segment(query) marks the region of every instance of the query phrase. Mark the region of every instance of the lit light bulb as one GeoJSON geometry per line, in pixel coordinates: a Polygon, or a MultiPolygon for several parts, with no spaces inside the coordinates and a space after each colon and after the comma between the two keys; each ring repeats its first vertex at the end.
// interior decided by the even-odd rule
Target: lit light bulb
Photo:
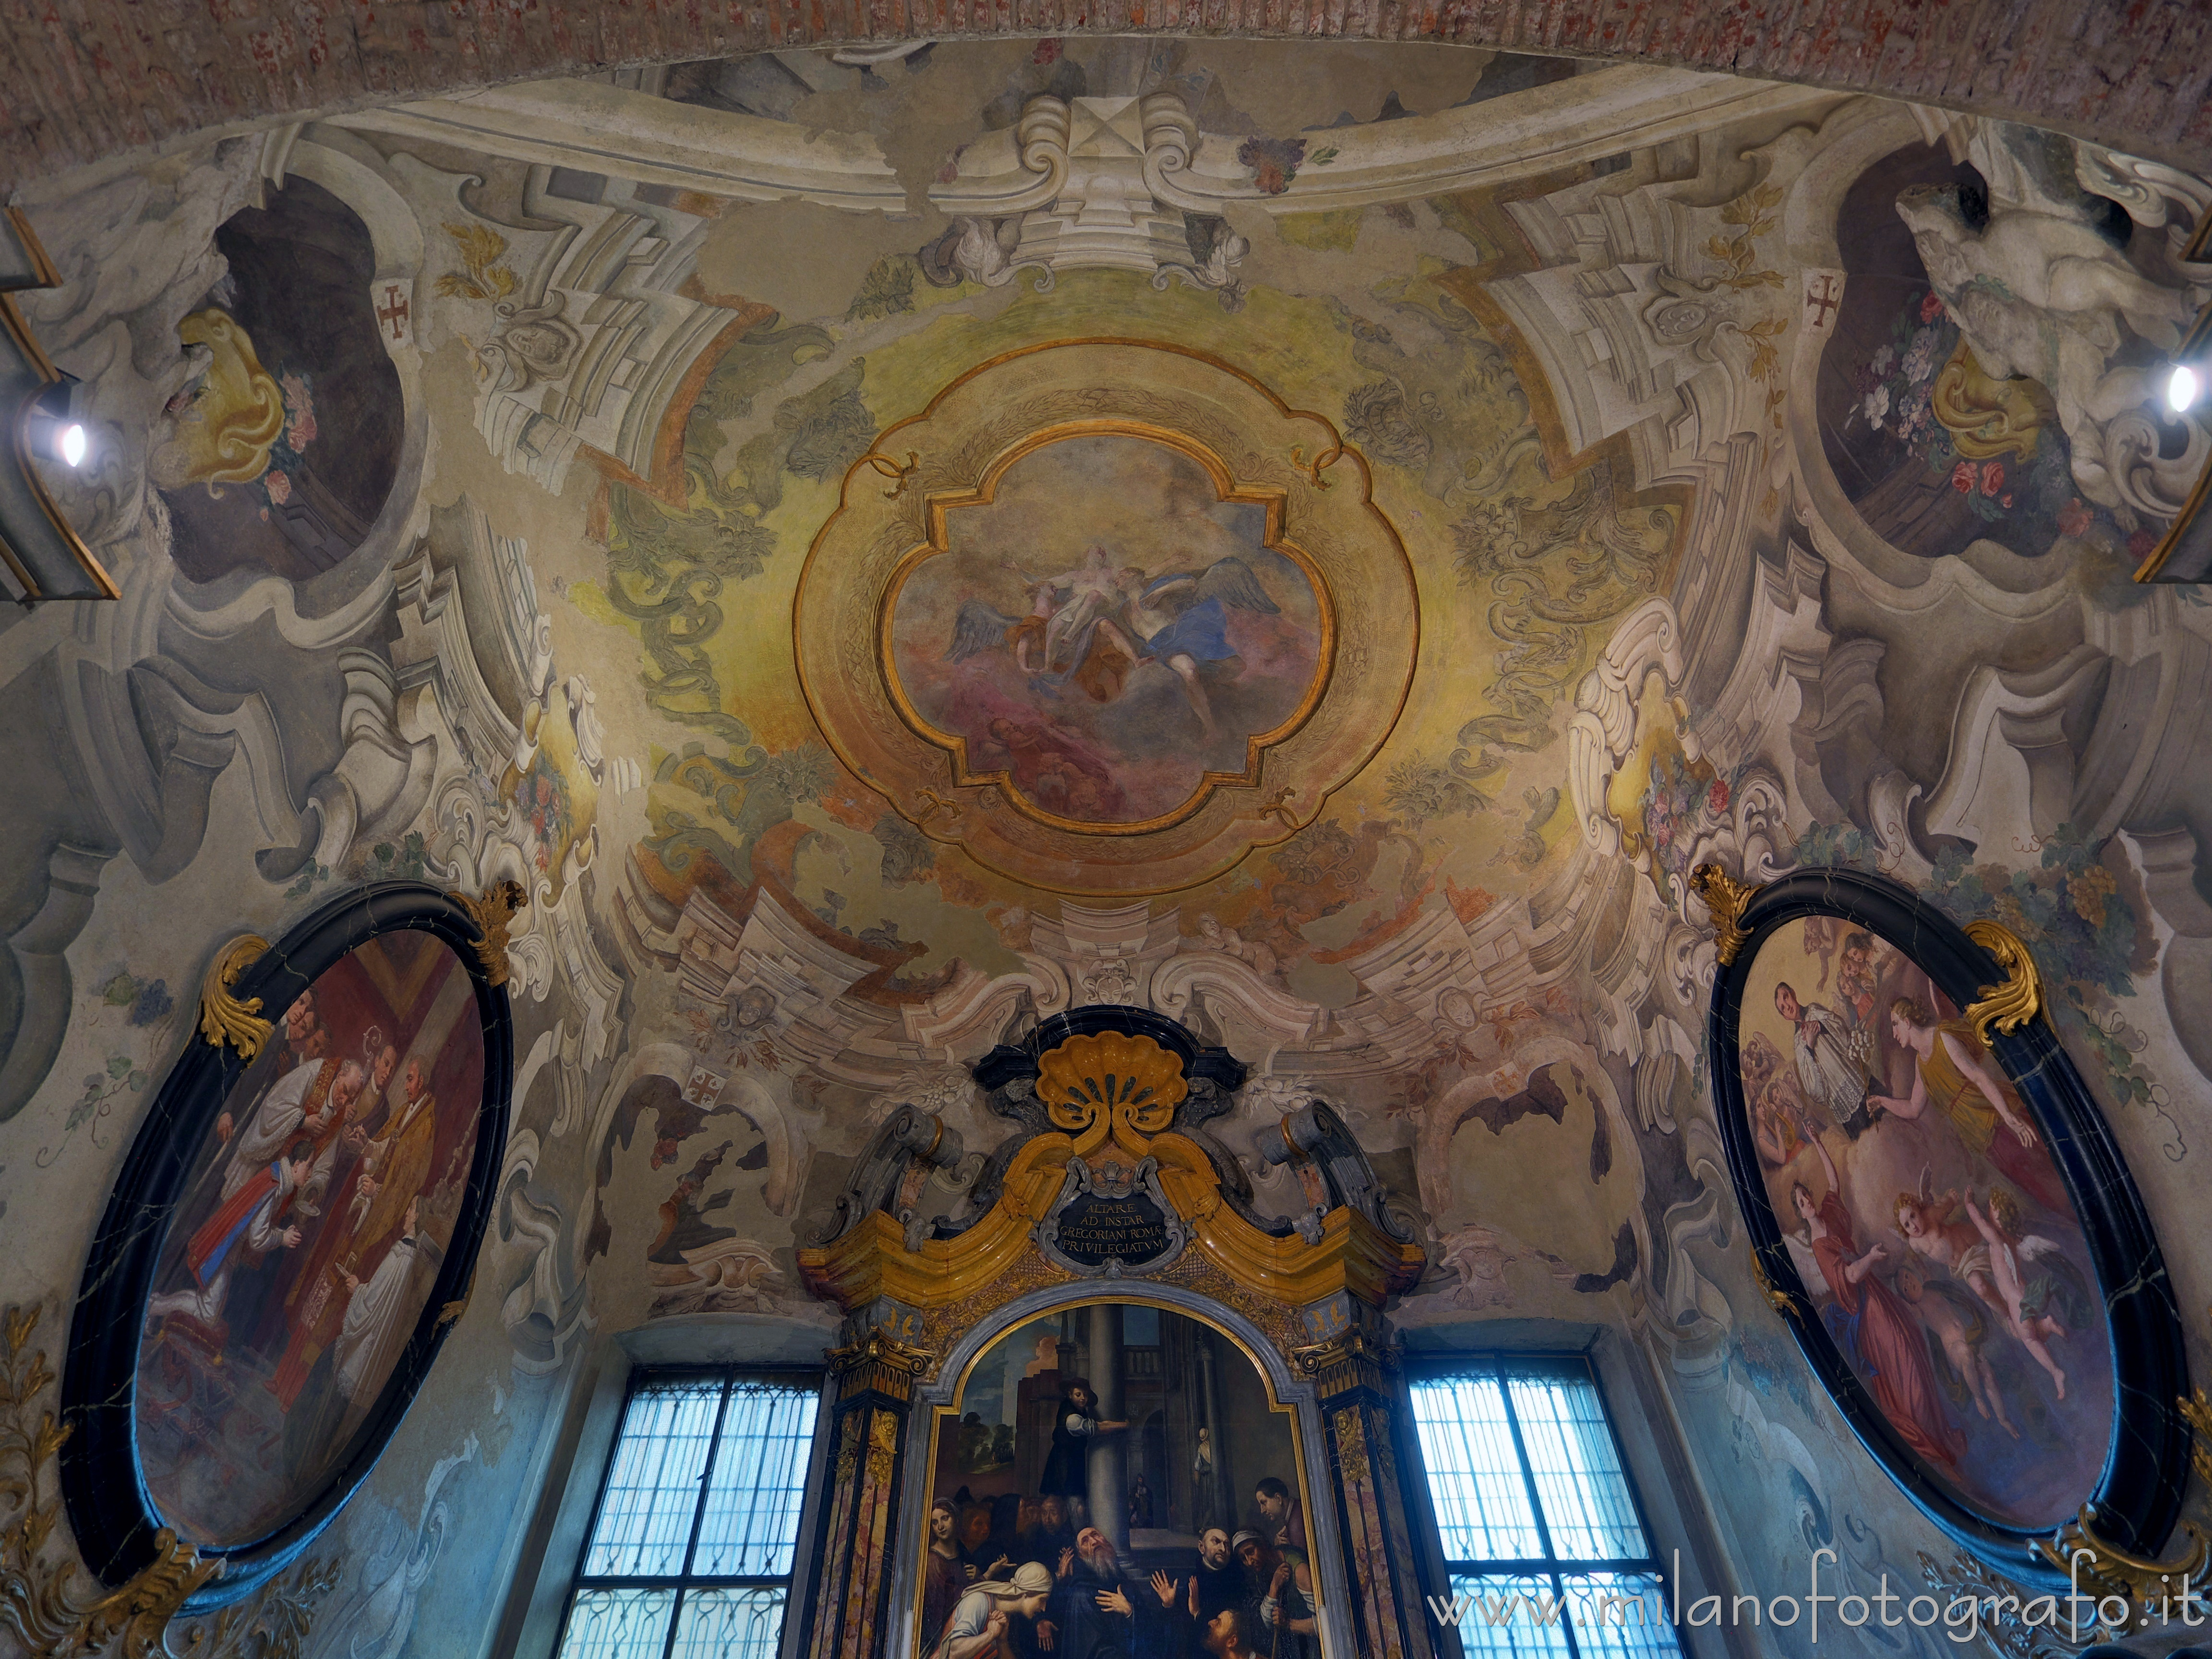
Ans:
{"type": "Polygon", "coordinates": [[[2185,365],[2176,365],[2170,374],[2167,389],[2167,400],[2172,410],[2178,413],[2190,410],[2197,401],[2200,388],[2198,377],[2195,371],[2185,365]]]}
{"type": "Polygon", "coordinates": [[[88,452],[88,440],[86,429],[82,423],[71,422],[64,428],[59,435],[59,451],[62,460],[73,470],[83,464],[88,452]]]}

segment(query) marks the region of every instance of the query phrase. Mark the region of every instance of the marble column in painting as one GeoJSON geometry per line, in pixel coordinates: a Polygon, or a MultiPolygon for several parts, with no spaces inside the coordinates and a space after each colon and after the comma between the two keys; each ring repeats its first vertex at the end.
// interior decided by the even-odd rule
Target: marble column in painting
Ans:
{"type": "Polygon", "coordinates": [[[1297,1364],[1314,1381],[1326,1433],[1336,1517],[1352,1595],[1356,1650],[1365,1659],[1435,1659],[1415,1571],[1415,1553],[1400,1477],[1399,1434],[1413,1432],[1395,1408],[1391,1380],[1397,1366],[1385,1335],[1358,1326],[1341,1337],[1297,1351],[1297,1364]]]}
{"type": "Polygon", "coordinates": [[[1236,1490],[1224,1431],[1216,1351],[1218,1339],[1209,1328],[1197,1332],[1196,1349],[1198,1357],[1204,1425],[1207,1431],[1213,1469],[1212,1505],[1210,1512],[1201,1516],[1196,1530],[1202,1532],[1208,1526],[1218,1526],[1233,1534],[1238,1527],[1238,1513],[1235,1498],[1236,1490]]]}
{"type": "MultiPolygon", "coordinates": [[[[1118,1553],[1126,1553],[1127,1542],[1127,1465],[1128,1433],[1125,1431],[1095,1437],[1087,1452],[1088,1498],[1092,1524],[1113,1540],[1118,1553]]],[[[1123,1308],[1118,1304],[1100,1304],[1088,1308],[1090,1380],[1097,1399],[1097,1414],[1103,1421],[1123,1421],[1126,1416],[1123,1380],[1123,1308]]]]}
{"type": "Polygon", "coordinates": [[[889,1635],[889,1590],[896,1575],[891,1557],[914,1389],[929,1355],[894,1340],[878,1331],[830,1353],[826,1407],[832,1414],[831,1480],[820,1526],[820,1568],[804,1651],[812,1659],[877,1659],[889,1635]]]}

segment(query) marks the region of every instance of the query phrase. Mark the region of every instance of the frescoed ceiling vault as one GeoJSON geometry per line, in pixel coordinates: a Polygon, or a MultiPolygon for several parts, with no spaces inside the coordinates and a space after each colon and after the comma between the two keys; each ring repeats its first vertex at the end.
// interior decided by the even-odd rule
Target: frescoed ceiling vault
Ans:
{"type": "Polygon", "coordinates": [[[2157,1219],[2185,1310],[2212,1302],[2212,1249],[2182,1224],[2212,1131],[2212,618],[2198,586],[2132,580],[2205,467],[2212,432],[2159,410],[2153,373],[2212,293],[2212,268],[2184,258],[2212,185],[2165,162],[1975,116],[1726,75],[1428,46],[1073,38],[759,53],[364,108],[31,182],[19,198],[63,279],[19,301],[96,433],[94,461],[52,488],[125,592],[112,605],[40,608],[0,626],[9,858],[0,877],[0,1210],[7,1301],[66,1307],[94,1214],[217,949],[369,878],[517,881],[515,1132],[472,1302],[421,1407],[342,1526],[349,1654],[426,1652],[426,1628],[494,1632],[539,1485],[594,1344],[673,1356],[702,1328],[817,1354],[836,1326],[799,1272],[872,1135],[902,1104],[938,1115],[969,1151],[915,1200],[922,1220],[961,1213],[984,1156],[1005,1135],[966,1067],[1045,1015],[1099,1002],[1148,1006],[1235,1053],[1252,1076],[1212,1127],[1265,1218],[1304,1202],[1255,1137],[1316,1099],[1351,1125],[1427,1263],[1392,1316],[1407,1331],[1506,1319],[1620,1330],[1645,1357],[1729,1559],[1834,1541],[1856,1583],[1950,1559],[1813,1386],[1743,1254],[1704,1063],[1715,929],[1688,877],[1704,861],[1753,882],[1829,864],[1877,871],[2024,936],[2157,1219]]]}

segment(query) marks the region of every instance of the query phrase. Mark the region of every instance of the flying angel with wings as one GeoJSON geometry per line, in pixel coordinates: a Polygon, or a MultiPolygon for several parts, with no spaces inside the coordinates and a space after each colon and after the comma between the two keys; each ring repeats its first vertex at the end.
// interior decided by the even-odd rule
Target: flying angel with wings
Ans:
{"type": "Polygon", "coordinates": [[[1234,556],[1217,560],[1201,570],[1174,570],[1146,580],[1135,567],[1113,568],[1103,547],[1092,549],[1081,567],[1060,577],[1036,579],[1015,571],[1035,598],[1030,615],[1007,617],[981,600],[969,599],[960,607],[946,660],[961,661],[989,649],[1007,648],[1025,673],[1057,685],[1073,681],[1096,702],[1109,702],[1120,695],[1129,673],[1143,660],[1156,661],[1176,676],[1208,740],[1218,734],[1206,684],[1236,678],[1243,663],[1228,637],[1229,609],[1275,616],[1281,610],[1246,561],[1234,556]]]}

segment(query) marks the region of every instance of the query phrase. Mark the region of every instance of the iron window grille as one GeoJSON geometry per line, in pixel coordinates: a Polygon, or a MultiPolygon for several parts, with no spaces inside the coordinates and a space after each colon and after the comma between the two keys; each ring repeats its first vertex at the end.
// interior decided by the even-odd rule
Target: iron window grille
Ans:
{"type": "Polygon", "coordinates": [[[563,1617],[557,1659],[776,1659],[793,1590],[795,1559],[821,1395],[819,1376],[740,1370],[647,1373],[631,1386],[563,1617]]]}
{"type": "Polygon", "coordinates": [[[1440,1622],[1456,1624],[1468,1659],[1674,1659],[1681,1654],[1644,1511],[1626,1467],[1615,1427],[1586,1358],[1473,1357],[1416,1376],[1410,1382],[1414,1420],[1450,1586],[1449,1597],[1431,1606],[1440,1622]]]}

